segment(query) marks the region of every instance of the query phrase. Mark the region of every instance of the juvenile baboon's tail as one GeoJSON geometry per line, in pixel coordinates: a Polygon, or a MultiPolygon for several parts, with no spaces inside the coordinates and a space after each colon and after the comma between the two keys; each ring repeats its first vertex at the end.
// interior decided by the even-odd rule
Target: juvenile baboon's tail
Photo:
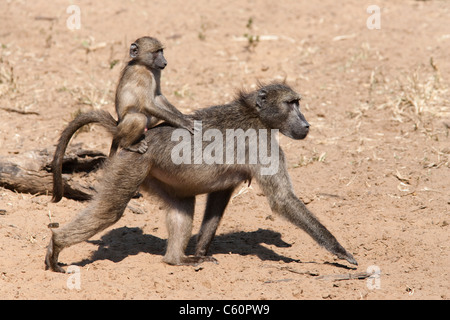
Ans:
{"type": "Polygon", "coordinates": [[[62,168],[63,158],[68,144],[74,133],[83,126],[92,123],[99,123],[108,130],[111,134],[115,135],[117,130],[117,121],[107,111],[101,110],[97,110],[81,114],[71,121],[61,134],[57,145],[52,163],[53,183],[53,193],[52,202],[59,202],[63,196],[64,190],[62,175],[62,168]]]}

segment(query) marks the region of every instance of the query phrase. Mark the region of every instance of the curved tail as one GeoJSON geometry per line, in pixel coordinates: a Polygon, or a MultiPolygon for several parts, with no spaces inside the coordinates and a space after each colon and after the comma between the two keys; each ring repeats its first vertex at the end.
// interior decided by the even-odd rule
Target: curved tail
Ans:
{"type": "Polygon", "coordinates": [[[52,163],[53,183],[53,193],[52,202],[59,202],[63,196],[64,190],[62,175],[62,166],[64,154],[71,138],[76,131],[85,125],[92,123],[99,123],[108,130],[111,134],[115,135],[117,131],[117,121],[107,111],[101,110],[96,110],[86,113],[82,113],[69,123],[62,133],[57,145],[52,163]]]}

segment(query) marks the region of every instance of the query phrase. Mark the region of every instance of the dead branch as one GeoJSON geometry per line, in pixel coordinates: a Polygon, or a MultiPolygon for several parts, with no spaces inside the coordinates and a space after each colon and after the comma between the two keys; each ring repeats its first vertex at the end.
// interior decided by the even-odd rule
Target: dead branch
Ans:
{"type": "MultiPolygon", "coordinates": [[[[49,153],[47,149],[39,151],[32,151],[22,154],[9,157],[0,157],[0,186],[18,192],[42,195],[43,194],[51,194],[53,185],[51,170],[51,163],[53,156],[53,152],[49,153]]],[[[103,153],[95,151],[88,151],[80,149],[74,151],[68,152],[63,161],[63,173],[86,172],[90,172],[97,169],[106,158],[103,153]]],[[[80,200],[87,200],[91,199],[95,191],[92,187],[87,187],[80,184],[65,175],[64,176],[64,196],[71,199],[80,200]]]]}
{"type": "Polygon", "coordinates": [[[347,280],[360,279],[364,279],[368,278],[373,275],[373,273],[361,272],[359,273],[350,274],[352,273],[343,274],[331,275],[325,275],[319,276],[315,279],[322,280],[327,280],[336,281],[347,280]]]}
{"type": "Polygon", "coordinates": [[[39,112],[31,111],[26,111],[12,108],[4,107],[0,107],[0,109],[4,110],[4,111],[16,113],[24,115],[40,115],[40,113],[39,112]]]}

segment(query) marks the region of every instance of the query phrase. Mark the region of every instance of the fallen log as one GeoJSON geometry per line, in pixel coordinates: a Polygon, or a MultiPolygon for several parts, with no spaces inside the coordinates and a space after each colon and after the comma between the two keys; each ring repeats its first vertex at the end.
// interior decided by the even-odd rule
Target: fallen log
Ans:
{"type": "MultiPolygon", "coordinates": [[[[52,193],[53,183],[51,169],[51,164],[53,157],[53,152],[50,153],[47,149],[37,151],[30,151],[19,155],[15,155],[8,157],[0,157],[0,186],[10,190],[22,193],[27,193],[39,195],[47,195],[52,193]]],[[[71,199],[84,201],[91,199],[96,190],[91,187],[82,185],[71,178],[67,173],[83,172],[89,173],[99,168],[106,158],[104,154],[100,152],[77,149],[67,153],[64,157],[63,164],[64,196],[71,199]]]]}

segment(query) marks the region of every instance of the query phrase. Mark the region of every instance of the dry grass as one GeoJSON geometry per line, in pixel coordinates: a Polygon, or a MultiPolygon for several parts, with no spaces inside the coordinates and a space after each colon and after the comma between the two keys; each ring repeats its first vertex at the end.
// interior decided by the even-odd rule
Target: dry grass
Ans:
{"type": "Polygon", "coordinates": [[[378,67],[372,70],[366,85],[368,89],[369,98],[366,102],[359,104],[352,112],[347,112],[347,116],[355,121],[355,128],[358,133],[362,121],[371,110],[388,111],[391,115],[391,120],[401,123],[413,123],[413,130],[421,132],[430,137],[436,137],[439,133],[448,136],[448,130],[450,125],[446,122],[450,116],[450,94],[447,82],[443,80],[439,67],[431,57],[427,65],[418,67],[413,71],[398,76],[392,81],[385,75],[382,67],[378,67]]]}
{"type": "Polygon", "coordinates": [[[312,154],[306,155],[301,156],[301,157],[295,165],[293,166],[294,168],[303,167],[315,162],[326,162],[327,152],[321,152],[319,155],[319,152],[315,150],[313,150],[312,154]]]}
{"type": "Polygon", "coordinates": [[[442,79],[439,69],[431,57],[429,63],[431,70],[419,67],[411,73],[401,77],[396,80],[396,87],[393,92],[389,101],[379,107],[392,109],[393,119],[399,122],[412,121],[416,130],[418,129],[427,133],[434,131],[433,124],[433,119],[442,119],[450,115],[450,101],[448,95],[448,88],[442,79]]]}
{"type": "Polygon", "coordinates": [[[14,67],[9,61],[2,57],[0,57],[0,97],[1,97],[9,92],[14,92],[17,88],[17,83],[16,78],[14,74],[14,67]]]}
{"type": "MultiPolygon", "coordinates": [[[[68,92],[72,96],[74,100],[79,106],[75,111],[70,114],[68,121],[72,121],[74,119],[79,115],[92,109],[101,109],[108,105],[114,105],[114,101],[113,99],[114,93],[112,90],[112,85],[109,83],[100,88],[89,81],[85,86],[77,86],[69,88],[64,86],[56,90],[59,92],[68,92]],[[87,110],[81,106],[88,106],[87,110]]],[[[74,136],[75,136],[82,132],[89,132],[93,126],[90,124],[84,126],[77,131],[74,136]]]]}

